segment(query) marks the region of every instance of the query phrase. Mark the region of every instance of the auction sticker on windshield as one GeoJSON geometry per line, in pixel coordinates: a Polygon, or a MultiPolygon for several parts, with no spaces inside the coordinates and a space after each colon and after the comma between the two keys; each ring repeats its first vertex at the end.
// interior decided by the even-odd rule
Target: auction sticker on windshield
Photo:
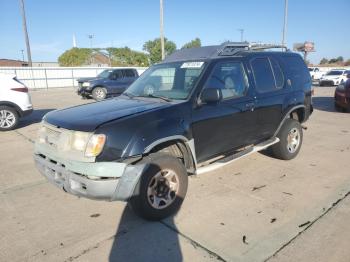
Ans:
{"type": "Polygon", "coordinates": [[[201,68],[204,63],[205,62],[201,62],[197,61],[198,62],[186,62],[181,65],[181,68],[201,68]]]}

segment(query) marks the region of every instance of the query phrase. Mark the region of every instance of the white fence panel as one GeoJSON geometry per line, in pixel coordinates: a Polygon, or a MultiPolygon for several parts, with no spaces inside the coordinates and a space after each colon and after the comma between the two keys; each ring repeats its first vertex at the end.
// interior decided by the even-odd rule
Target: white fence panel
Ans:
{"type": "MultiPolygon", "coordinates": [[[[77,80],[78,78],[87,77],[94,77],[105,69],[126,68],[124,67],[69,67],[45,67],[0,67],[0,72],[3,73],[12,74],[16,75],[18,79],[28,86],[28,88],[33,89],[47,88],[64,87],[75,87],[78,85],[77,80]]],[[[138,67],[130,67],[136,69],[140,75],[148,68],[138,67]]]]}

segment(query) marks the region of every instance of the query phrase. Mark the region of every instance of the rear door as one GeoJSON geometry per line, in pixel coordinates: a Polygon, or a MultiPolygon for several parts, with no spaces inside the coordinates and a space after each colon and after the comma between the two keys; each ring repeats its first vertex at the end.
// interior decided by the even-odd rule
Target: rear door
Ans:
{"type": "Polygon", "coordinates": [[[243,146],[248,145],[254,141],[254,130],[256,118],[254,107],[254,99],[252,95],[244,64],[240,61],[236,60],[225,60],[216,63],[204,85],[203,90],[207,88],[220,88],[224,99],[218,103],[214,104],[202,104],[193,110],[192,119],[192,128],[196,151],[197,160],[200,162],[210,159],[210,158],[233,150],[243,146]]]}
{"type": "Polygon", "coordinates": [[[288,90],[286,86],[288,81],[285,78],[278,60],[272,57],[264,56],[259,56],[251,59],[250,64],[252,71],[252,76],[255,83],[255,91],[256,103],[255,108],[257,115],[257,120],[256,131],[259,137],[259,140],[267,139],[273,136],[280,123],[282,115],[284,102],[288,90]]]}

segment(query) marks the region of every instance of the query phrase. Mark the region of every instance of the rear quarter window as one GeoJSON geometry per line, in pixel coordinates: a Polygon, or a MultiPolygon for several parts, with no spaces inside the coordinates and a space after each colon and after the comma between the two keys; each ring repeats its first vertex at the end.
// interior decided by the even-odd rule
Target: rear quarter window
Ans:
{"type": "Polygon", "coordinates": [[[304,86],[304,84],[311,82],[311,77],[304,62],[302,58],[298,56],[287,56],[282,58],[282,60],[285,66],[285,70],[288,72],[288,77],[291,81],[294,88],[299,88],[304,86]]]}

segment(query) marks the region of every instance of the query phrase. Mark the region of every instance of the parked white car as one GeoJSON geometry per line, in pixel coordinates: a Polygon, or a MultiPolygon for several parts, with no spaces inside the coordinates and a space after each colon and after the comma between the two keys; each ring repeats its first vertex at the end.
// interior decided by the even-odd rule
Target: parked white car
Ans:
{"type": "Polygon", "coordinates": [[[20,116],[21,117],[29,115],[33,110],[30,96],[28,92],[28,88],[21,82],[17,79],[15,75],[10,74],[6,74],[0,73],[0,131],[5,131],[14,129],[18,124],[20,116]]]}
{"type": "Polygon", "coordinates": [[[320,86],[328,85],[335,86],[333,85],[338,85],[346,81],[347,79],[347,74],[349,74],[350,72],[350,70],[342,69],[332,69],[323,76],[320,78],[319,83],[320,86]]]}
{"type": "Polygon", "coordinates": [[[326,75],[326,72],[317,67],[308,67],[312,80],[319,80],[325,73],[326,75]]]}

